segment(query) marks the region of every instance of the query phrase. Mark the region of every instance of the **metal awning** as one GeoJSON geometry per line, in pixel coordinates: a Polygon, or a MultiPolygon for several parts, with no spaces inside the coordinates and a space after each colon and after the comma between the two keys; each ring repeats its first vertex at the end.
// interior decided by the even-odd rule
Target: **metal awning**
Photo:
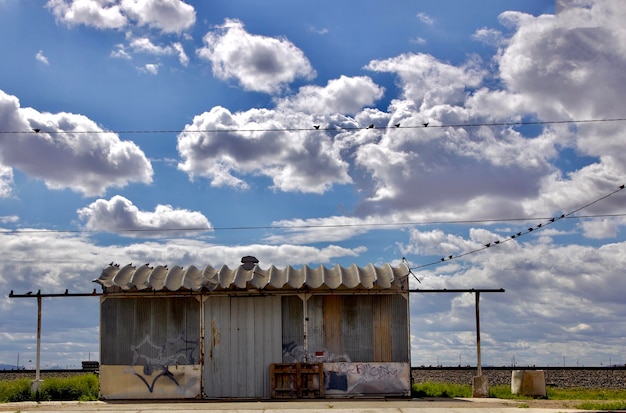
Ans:
{"type": "Polygon", "coordinates": [[[291,289],[311,289],[334,290],[338,289],[393,290],[407,291],[409,270],[406,264],[402,263],[396,267],[386,264],[379,266],[369,264],[365,267],[360,267],[354,264],[349,267],[336,266],[329,268],[322,266],[314,268],[305,265],[300,268],[289,266],[281,269],[274,266],[264,269],[255,264],[245,263],[231,270],[227,265],[217,269],[209,265],[201,269],[192,265],[186,268],[175,266],[170,268],[161,265],[152,267],[146,264],[137,267],[130,264],[122,267],[112,264],[103,270],[99,278],[93,281],[103,286],[104,290],[141,291],[204,291],[264,289],[268,290],[291,289]]]}

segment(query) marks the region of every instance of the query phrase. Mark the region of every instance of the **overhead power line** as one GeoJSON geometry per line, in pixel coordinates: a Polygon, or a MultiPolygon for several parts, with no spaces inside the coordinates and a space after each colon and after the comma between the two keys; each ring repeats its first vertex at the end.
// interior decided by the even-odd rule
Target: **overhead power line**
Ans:
{"type": "Polygon", "coordinates": [[[434,124],[429,121],[414,125],[404,125],[400,122],[393,125],[380,125],[370,124],[366,126],[332,126],[312,125],[311,127],[277,128],[257,128],[251,129],[239,128],[198,129],[194,130],[188,129],[183,130],[177,129],[147,130],[100,130],[70,131],[36,128],[29,130],[5,131],[0,131],[0,134],[28,134],[37,133],[54,135],[67,134],[107,134],[112,133],[120,135],[127,134],[156,134],[173,133],[177,134],[182,133],[211,133],[276,132],[317,131],[335,132],[340,131],[363,130],[369,130],[373,129],[380,130],[440,128],[465,128],[484,127],[488,126],[495,127],[531,126],[536,125],[572,124],[616,122],[626,121],[626,118],[602,118],[598,119],[561,120],[547,121],[491,122],[444,124],[434,124]]]}
{"type": "MultiPolygon", "coordinates": [[[[625,189],[625,185],[622,185],[613,191],[590,202],[583,205],[582,206],[567,213],[547,219],[543,222],[530,227],[526,230],[512,234],[506,238],[501,238],[485,244],[478,248],[455,255],[450,255],[428,263],[416,266],[410,266],[409,271],[419,283],[420,281],[412,271],[423,268],[435,265],[482,251],[488,248],[503,244],[535,231],[540,230],[563,219],[572,218],[583,218],[572,216],[572,215],[613,195],[625,189]]],[[[618,214],[616,215],[609,215],[612,216],[622,216],[626,214],[618,214]]],[[[592,215],[586,217],[597,217],[592,215]]]]}
{"type": "MultiPolygon", "coordinates": [[[[364,223],[342,224],[319,224],[285,225],[229,226],[205,228],[207,227],[173,228],[115,228],[109,231],[80,229],[71,230],[39,229],[28,229],[0,230],[0,235],[5,234],[28,234],[45,233],[96,234],[105,232],[156,233],[181,232],[237,231],[254,230],[293,230],[347,228],[370,228],[445,225],[490,224],[494,223],[521,222],[543,220],[549,220],[553,218],[549,217],[527,217],[522,218],[479,219],[467,220],[416,221],[389,223],[364,223]]],[[[617,214],[603,214],[568,216],[558,219],[579,219],[621,217],[626,217],[626,213],[621,213],[617,214]]]]}

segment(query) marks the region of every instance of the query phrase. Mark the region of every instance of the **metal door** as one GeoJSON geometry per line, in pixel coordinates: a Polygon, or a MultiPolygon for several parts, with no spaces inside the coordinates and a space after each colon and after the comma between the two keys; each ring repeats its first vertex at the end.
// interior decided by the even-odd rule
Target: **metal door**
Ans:
{"type": "Polygon", "coordinates": [[[215,296],[207,298],[204,304],[204,321],[205,325],[203,385],[204,394],[208,398],[270,398],[269,367],[271,363],[281,363],[282,357],[281,297],[257,297],[215,296]]]}

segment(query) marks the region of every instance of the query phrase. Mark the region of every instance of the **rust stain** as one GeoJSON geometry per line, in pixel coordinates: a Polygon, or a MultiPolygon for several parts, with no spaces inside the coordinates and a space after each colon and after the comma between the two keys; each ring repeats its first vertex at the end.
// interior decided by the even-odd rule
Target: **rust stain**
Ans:
{"type": "Polygon", "coordinates": [[[209,358],[213,360],[213,349],[221,343],[221,336],[216,320],[212,319],[211,322],[211,343],[209,353],[209,358]]]}

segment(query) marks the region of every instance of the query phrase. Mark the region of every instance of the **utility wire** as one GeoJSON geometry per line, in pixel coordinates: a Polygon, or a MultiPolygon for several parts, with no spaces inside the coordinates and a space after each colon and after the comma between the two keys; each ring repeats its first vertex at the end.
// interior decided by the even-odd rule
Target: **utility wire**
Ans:
{"type": "MultiPolygon", "coordinates": [[[[526,230],[511,235],[505,239],[499,239],[489,243],[485,244],[481,247],[456,255],[448,255],[450,256],[440,258],[439,260],[416,266],[409,267],[409,273],[413,275],[418,282],[422,282],[411,271],[435,265],[482,251],[493,246],[500,245],[513,240],[537,230],[544,228],[560,220],[568,218],[581,218],[583,217],[573,217],[572,215],[613,195],[625,189],[625,185],[621,185],[615,190],[580,207],[565,214],[558,216],[549,218],[546,222],[540,223],[535,226],[530,227],[526,230]]],[[[616,215],[609,215],[612,216],[622,216],[625,214],[618,214],[616,215]]],[[[590,215],[589,217],[595,217],[597,216],[590,215]]]]}
{"type": "MultiPolygon", "coordinates": [[[[139,233],[143,232],[148,233],[165,232],[191,232],[224,231],[263,230],[293,230],[316,229],[347,228],[366,228],[389,227],[421,226],[432,225],[448,225],[515,222],[525,221],[548,220],[553,219],[550,217],[528,217],[523,218],[482,219],[470,220],[421,221],[390,223],[365,223],[343,224],[317,224],[295,225],[270,225],[248,226],[215,227],[165,228],[139,228],[115,229],[105,232],[134,232],[139,233]]],[[[33,229],[0,230],[0,235],[7,234],[63,233],[78,234],[98,234],[106,231],[98,230],[77,229],[75,230],[33,229]]],[[[621,213],[617,214],[603,214],[566,216],[558,219],[578,219],[612,217],[625,217],[626,213],[621,213]]]]}
{"type": "Polygon", "coordinates": [[[609,118],[605,119],[560,120],[552,121],[531,121],[483,123],[470,123],[444,124],[438,125],[427,122],[417,125],[403,125],[399,122],[394,125],[377,126],[373,124],[365,127],[361,127],[357,126],[351,127],[338,126],[334,127],[323,127],[317,124],[307,128],[261,128],[253,129],[233,128],[186,130],[175,129],[151,130],[117,130],[70,131],[56,130],[49,130],[38,128],[34,128],[27,131],[0,131],[0,134],[28,134],[37,133],[54,135],[67,134],[107,134],[112,133],[120,135],[127,134],[198,133],[222,133],[245,132],[285,132],[308,131],[323,131],[330,132],[373,129],[380,130],[407,129],[444,128],[470,128],[488,126],[521,126],[566,124],[617,122],[626,121],[626,118],[609,118]]]}

